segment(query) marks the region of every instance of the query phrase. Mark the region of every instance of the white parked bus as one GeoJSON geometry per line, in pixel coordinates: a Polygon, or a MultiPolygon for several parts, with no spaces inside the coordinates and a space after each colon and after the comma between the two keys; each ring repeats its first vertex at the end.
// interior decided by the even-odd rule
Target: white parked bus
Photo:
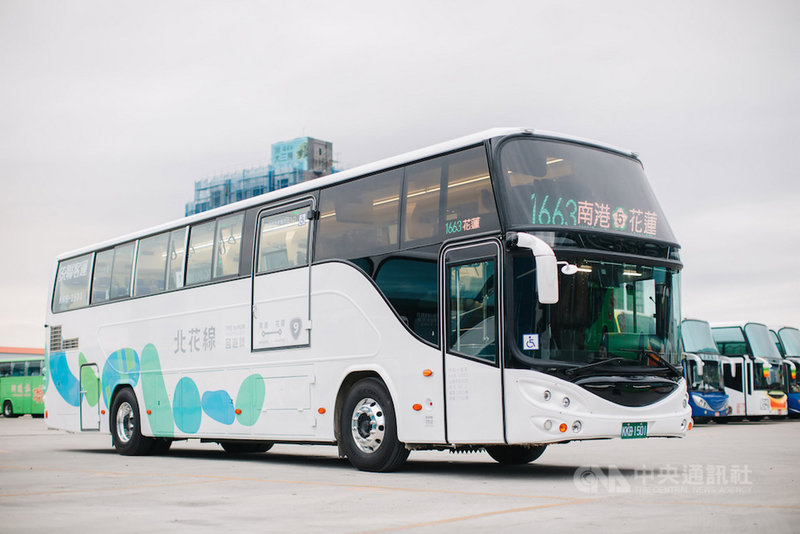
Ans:
{"type": "Polygon", "coordinates": [[[769,329],[764,324],[751,322],[733,323],[712,323],[712,335],[721,354],[726,355],[728,359],[724,366],[725,391],[734,417],[746,417],[752,420],[758,420],[766,416],[787,416],[787,397],[784,391],[784,366],[780,353],[772,341],[769,329]]]}
{"type": "Polygon", "coordinates": [[[521,129],[495,129],[304,183],[58,256],[48,317],[46,417],[50,427],[74,431],[110,432],[117,451],[131,455],[166,451],[172,440],[193,438],[220,443],[228,452],[266,451],[274,442],[334,444],[358,469],[384,471],[401,466],[412,449],[486,450],[504,464],[536,460],[548,444],[590,439],[684,436],[692,419],[679,363],[679,248],[635,154],[585,140],[521,129]]]}

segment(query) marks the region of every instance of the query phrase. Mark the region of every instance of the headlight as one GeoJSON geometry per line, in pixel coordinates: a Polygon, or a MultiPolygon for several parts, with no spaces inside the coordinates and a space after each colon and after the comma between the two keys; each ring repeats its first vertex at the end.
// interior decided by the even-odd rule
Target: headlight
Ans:
{"type": "Polygon", "coordinates": [[[701,395],[692,395],[692,399],[695,404],[700,408],[702,409],[711,411],[711,407],[710,406],[701,395]]]}

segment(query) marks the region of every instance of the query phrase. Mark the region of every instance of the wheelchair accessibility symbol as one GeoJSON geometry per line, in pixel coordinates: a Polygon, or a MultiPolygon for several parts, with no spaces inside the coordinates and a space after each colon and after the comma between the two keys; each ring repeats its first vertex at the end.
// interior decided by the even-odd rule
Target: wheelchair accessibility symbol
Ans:
{"type": "Polygon", "coordinates": [[[523,350],[539,350],[539,334],[524,334],[523,337],[523,350]]]}

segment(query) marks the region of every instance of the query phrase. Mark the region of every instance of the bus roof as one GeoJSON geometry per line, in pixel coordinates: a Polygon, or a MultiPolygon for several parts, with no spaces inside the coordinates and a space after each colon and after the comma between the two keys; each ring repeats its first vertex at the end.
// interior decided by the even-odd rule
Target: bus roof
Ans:
{"type": "Polygon", "coordinates": [[[280,189],[213,209],[98,243],[58,255],[56,259],[61,260],[168,230],[219,216],[228,213],[302,194],[360,176],[378,172],[470,146],[479,144],[490,139],[516,134],[526,134],[536,137],[574,142],[615,152],[628,157],[638,157],[634,152],[589,139],[558,133],[519,127],[490,129],[370,163],[280,189]]]}
{"type": "Polygon", "coordinates": [[[44,348],[31,348],[9,347],[0,347],[0,359],[4,360],[17,359],[32,359],[38,356],[44,356],[44,348]]]}

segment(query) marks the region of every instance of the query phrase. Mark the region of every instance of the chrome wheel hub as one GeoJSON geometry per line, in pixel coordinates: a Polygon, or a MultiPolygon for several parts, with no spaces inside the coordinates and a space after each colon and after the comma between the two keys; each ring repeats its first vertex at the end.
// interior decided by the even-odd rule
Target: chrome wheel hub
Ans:
{"type": "Polygon", "coordinates": [[[373,453],[377,451],[383,442],[385,433],[385,418],[383,409],[373,398],[364,398],[356,404],[352,414],[351,423],[352,436],[357,447],[364,453],[373,453]]]}
{"type": "Polygon", "coordinates": [[[132,406],[127,402],[123,402],[117,411],[116,418],[116,424],[117,436],[120,442],[124,444],[129,442],[133,435],[135,429],[135,425],[132,406]]]}

